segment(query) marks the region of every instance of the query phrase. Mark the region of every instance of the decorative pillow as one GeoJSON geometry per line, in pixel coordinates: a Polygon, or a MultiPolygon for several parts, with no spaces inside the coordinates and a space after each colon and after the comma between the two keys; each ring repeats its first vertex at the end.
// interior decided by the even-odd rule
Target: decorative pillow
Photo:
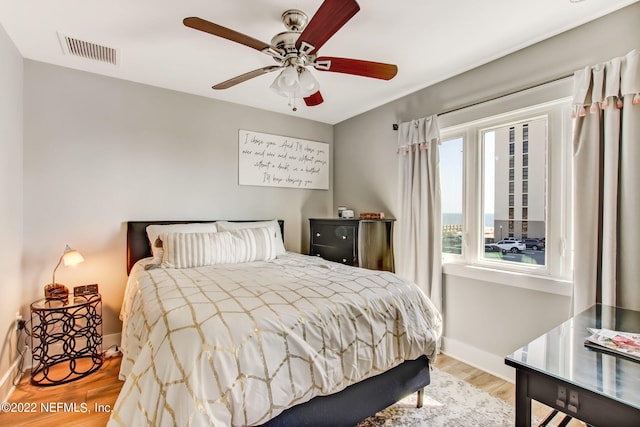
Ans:
{"type": "Polygon", "coordinates": [[[159,235],[173,232],[190,233],[217,232],[217,225],[213,223],[195,223],[173,224],[154,224],[147,226],[146,230],[150,245],[154,264],[161,264],[163,257],[163,243],[161,238],[159,238],[159,235]]]}
{"type": "Polygon", "coordinates": [[[166,268],[187,268],[218,264],[230,264],[274,259],[276,255],[275,235],[270,228],[262,227],[212,233],[167,233],[160,236],[164,244],[164,252],[162,266],[166,268]]]}
{"type": "Polygon", "coordinates": [[[228,231],[244,229],[267,227],[273,231],[275,239],[276,249],[276,255],[286,254],[286,252],[280,227],[279,222],[276,219],[268,221],[242,222],[216,221],[219,231],[228,231]]]}

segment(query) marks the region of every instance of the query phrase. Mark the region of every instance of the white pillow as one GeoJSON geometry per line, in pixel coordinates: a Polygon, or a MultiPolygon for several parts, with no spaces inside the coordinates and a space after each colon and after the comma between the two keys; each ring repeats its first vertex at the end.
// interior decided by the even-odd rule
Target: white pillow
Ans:
{"type": "Polygon", "coordinates": [[[275,237],[270,228],[264,227],[229,231],[224,231],[213,233],[167,233],[160,236],[164,245],[164,251],[162,267],[167,268],[187,268],[218,264],[231,264],[274,259],[276,255],[275,237]]]}
{"type": "Polygon", "coordinates": [[[276,254],[279,255],[285,254],[286,252],[280,227],[277,219],[267,221],[241,222],[217,221],[218,231],[228,231],[251,228],[258,228],[267,227],[273,231],[275,239],[276,249],[276,254]]]}
{"type": "Polygon", "coordinates": [[[190,233],[217,232],[217,225],[212,221],[211,223],[195,223],[173,224],[154,224],[147,226],[146,230],[150,245],[154,264],[161,264],[163,257],[163,245],[161,239],[159,241],[159,235],[173,232],[190,233]]]}

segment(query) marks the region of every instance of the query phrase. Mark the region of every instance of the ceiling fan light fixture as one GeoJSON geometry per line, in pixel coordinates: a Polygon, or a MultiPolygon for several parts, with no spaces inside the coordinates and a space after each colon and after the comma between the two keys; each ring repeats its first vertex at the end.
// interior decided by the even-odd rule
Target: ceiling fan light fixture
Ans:
{"type": "Polygon", "coordinates": [[[310,71],[304,67],[300,67],[293,65],[285,67],[272,83],[270,88],[280,95],[291,99],[307,97],[319,90],[319,83],[310,71]]]}
{"type": "Polygon", "coordinates": [[[303,96],[308,96],[318,91],[319,87],[319,83],[317,80],[309,70],[305,68],[302,68],[299,75],[299,83],[301,87],[301,91],[303,92],[303,96]]]}
{"type": "Polygon", "coordinates": [[[277,79],[279,87],[284,91],[295,91],[299,84],[299,78],[297,70],[293,66],[289,66],[284,69],[280,74],[277,79]]]}

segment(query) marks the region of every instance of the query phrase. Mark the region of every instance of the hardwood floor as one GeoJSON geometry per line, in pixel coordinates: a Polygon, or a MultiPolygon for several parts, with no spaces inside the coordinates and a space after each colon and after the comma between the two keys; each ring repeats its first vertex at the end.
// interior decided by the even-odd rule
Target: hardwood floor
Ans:
{"type": "Polygon", "coordinates": [[[115,358],[106,359],[100,369],[84,378],[63,385],[42,387],[31,385],[29,374],[25,373],[23,378],[10,397],[10,402],[26,405],[22,408],[18,407],[13,409],[24,411],[8,413],[3,411],[0,415],[0,425],[5,426],[56,427],[60,426],[89,427],[105,426],[110,414],[108,409],[113,407],[123,383],[118,379],[120,363],[120,357],[115,358]]]}
{"type": "MultiPolygon", "coordinates": [[[[0,425],[39,427],[44,426],[67,426],[96,427],[105,425],[109,417],[108,409],[113,407],[122,385],[118,378],[120,358],[106,359],[100,370],[82,379],[64,385],[44,387],[30,385],[28,373],[26,374],[11,396],[10,402],[16,403],[15,409],[21,409],[18,404],[26,405],[22,409],[34,410],[33,412],[7,413],[3,411],[0,415],[0,425]]],[[[515,397],[513,384],[443,354],[438,357],[435,366],[513,405],[515,397]]],[[[550,409],[534,402],[533,414],[543,420],[550,409]]],[[[576,420],[572,420],[569,426],[584,426],[584,424],[576,420]]],[[[555,421],[548,426],[556,426],[559,421],[559,416],[555,421]]]]}

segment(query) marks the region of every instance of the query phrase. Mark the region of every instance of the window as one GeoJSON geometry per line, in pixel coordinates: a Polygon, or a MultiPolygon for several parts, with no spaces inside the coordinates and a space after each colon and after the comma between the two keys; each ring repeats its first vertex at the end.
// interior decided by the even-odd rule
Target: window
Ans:
{"type": "Polygon", "coordinates": [[[567,282],[571,277],[571,251],[563,249],[570,240],[571,224],[570,218],[571,182],[570,102],[566,99],[449,127],[443,126],[440,162],[443,209],[443,264],[446,274],[468,274],[473,278],[478,272],[467,268],[483,267],[483,271],[518,272],[518,276],[506,278],[503,283],[512,284],[526,277],[545,277],[567,282]],[[543,239],[555,243],[547,245],[544,251],[520,246],[513,250],[513,241],[525,238],[543,239]],[[454,215],[462,223],[451,229],[452,215],[443,208],[450,205],[449,192],[453,195],[457,207],[463,208],[454,215]],[[461,244],[459,248],[445,250],[445,235],[450,242],[461,244]],[[459,156],[449,158],[445,153],[454,146],[459,156]],[[460,163],[465,166],[454,181],[450,174],[452,170],[460,171],[460,163]],[[449,185],[455,185],[456,191],[448,190],[449,185]],[[450,237],[459,231],[456,238],[450,237]]]}

